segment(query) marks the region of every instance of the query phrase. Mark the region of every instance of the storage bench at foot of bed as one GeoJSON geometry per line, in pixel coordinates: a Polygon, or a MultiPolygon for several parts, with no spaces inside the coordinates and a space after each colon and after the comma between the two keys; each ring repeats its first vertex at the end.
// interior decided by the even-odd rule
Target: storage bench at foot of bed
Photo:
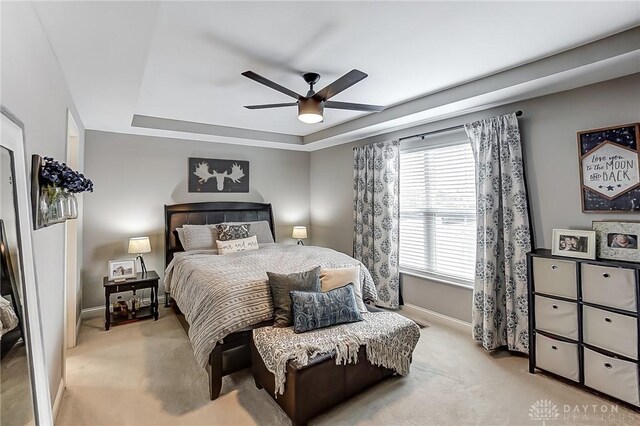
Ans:
{"type": "Polygon", "coordinates": [[[320,355],[307,365],[299,367],[290,361],[287,365],[285,391],[275,399],[275,377],[266,367],[255,346],[252,341],[251,345],[252,371],[255,383],[258,388],[263,388],[276,402],[290,418],[294,426],[303,426],[312,418],[332,407],[337,405],[363,390],[393,374],[392,370],[372,365],[367,359],[365,346],[359,347],[358,360],[357,364],[336,365],[334,357],[327,355],[320,355]]]}

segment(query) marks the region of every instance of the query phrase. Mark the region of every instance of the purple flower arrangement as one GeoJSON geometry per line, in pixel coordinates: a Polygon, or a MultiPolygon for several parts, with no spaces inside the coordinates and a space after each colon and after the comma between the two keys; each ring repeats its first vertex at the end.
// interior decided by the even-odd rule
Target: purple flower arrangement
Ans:
{"type": "Polygon", "coordinates": [[[53,187],[59,187],[65,189],[71,193],[78,193],[86,191],[93,192],[93,182],[82,174],[72,169],[64,163],[59,162],[50,157],[44,157],[40,175],[46,185],[53,187]]]}

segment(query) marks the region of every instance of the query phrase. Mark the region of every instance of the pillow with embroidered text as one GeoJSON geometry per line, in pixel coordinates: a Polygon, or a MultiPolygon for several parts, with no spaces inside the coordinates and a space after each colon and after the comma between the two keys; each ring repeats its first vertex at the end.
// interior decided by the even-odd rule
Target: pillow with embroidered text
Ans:
{"type": "Polygon", "coordinates": [[[224,241],[217,240],[216,243],[218,250],[219,254],[223,255],[233,253],[244,251],[258,250],[259,246],[255,235],[250,237],[239,239],[224,241]]]}

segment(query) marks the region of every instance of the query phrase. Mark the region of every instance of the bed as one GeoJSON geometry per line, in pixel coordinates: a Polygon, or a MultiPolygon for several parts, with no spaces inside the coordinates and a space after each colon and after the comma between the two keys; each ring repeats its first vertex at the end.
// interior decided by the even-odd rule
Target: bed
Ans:
{"type": "MultiPolygon", "coordinates": [[[[165,273],[165,303],[174,307],[189,336],[197,362],[208,371],[210,399],[215,400],[220,394],[223,376],[251,366],[250,344],[252,329],[271,324],[273,307],[266,278],[266,271],[286,273],[310,269],[318,265],[325,267],[353,266],[360,263],[347,255],[324,248],[308,246],[285,246],[277,244],[266,244],[257,251],[237,253],[223,256],[197,251],[184,252],[175,230],[185,225],[206,225],[227,222],[244,222],[267,221],[275,242],[275,229],[271,204],[262,203],[238,202],[209,202],[171,205],[165,206],[165,246],[167,267],[165,273]]],[[[369,272],[362,266],[361,279],[366,300],[375,300],[377,295],[369,272]]]]}

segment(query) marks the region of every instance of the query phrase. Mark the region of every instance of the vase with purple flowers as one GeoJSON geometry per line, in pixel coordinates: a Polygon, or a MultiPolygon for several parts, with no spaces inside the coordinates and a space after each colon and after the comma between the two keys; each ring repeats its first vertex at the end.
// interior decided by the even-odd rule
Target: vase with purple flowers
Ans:
{"type": "Polygon", "coordinates": [[[56,223],[60,223],[66,220],[64,212],[66,203],[63,197],[63,190],[58,187],[47,186],[43,188],[41,199],[41,210],[44,223],[48,226],[56,223]]]}
{"type": "Polygon", "coordinates": [[[41,184],[42,182],[40,208],[43,221],[45,226],[63,222],[68,219],[75,219],[78,215],[78,209],[77,200],[75,194],[86,191],[93,192],[93,182],[82,174],[72,169],[64,163],[59,162],[50,157],[44,157],[42,166],[40,172],[41,184]]]}

